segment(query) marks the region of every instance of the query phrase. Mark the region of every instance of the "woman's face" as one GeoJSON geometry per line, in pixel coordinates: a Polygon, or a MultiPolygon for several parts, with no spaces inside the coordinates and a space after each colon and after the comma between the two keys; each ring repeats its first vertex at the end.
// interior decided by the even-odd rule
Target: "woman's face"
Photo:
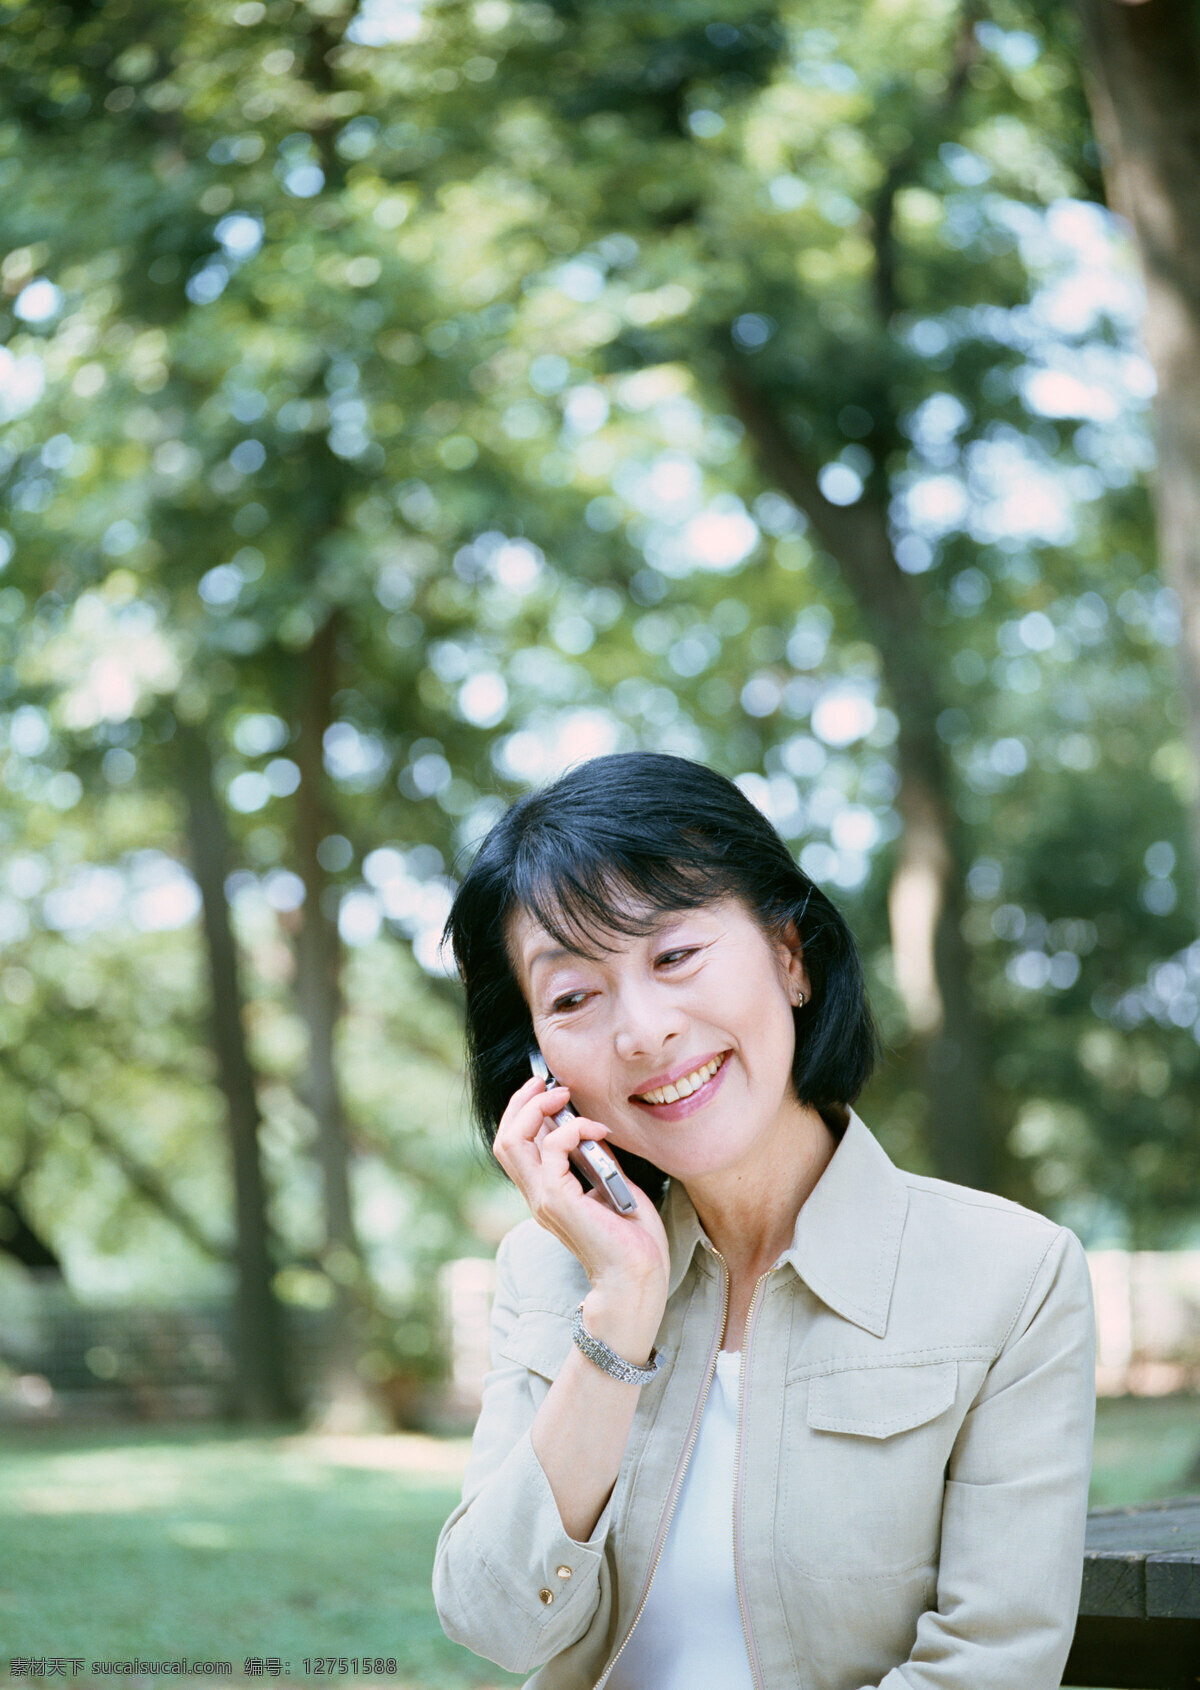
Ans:
{"type": "Polygon", "coordinates": [[[592,960],[564,950],[524,909],[510,920],[509,943],[542,1053],[580,1114],[607,1124],[614,1145],[640,1155],[680,1181],[733,1169],[748,1171],[779,1133],[793,1133],[799,1106],[791,1084],[794,1041],[793,1005],[811,992],[798,944],[769,939],[750,910],[736,898],[723,898],[694,910],[662,915],[647,936],[606,935],[613,949],[592,960]]]}

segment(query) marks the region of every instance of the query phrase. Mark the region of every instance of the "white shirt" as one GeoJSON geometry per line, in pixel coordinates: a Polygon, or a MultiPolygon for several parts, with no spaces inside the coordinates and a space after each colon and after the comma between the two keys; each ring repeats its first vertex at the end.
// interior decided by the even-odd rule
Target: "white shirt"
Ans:
{"type": "Polygon", "coordinates": [[[606,1685],[606,1690],[754,1690],[736,1591],[733,1551],[733,1502],[741,1353],[721,1351],[677,1504],[645,1606],[606,1685]]]}

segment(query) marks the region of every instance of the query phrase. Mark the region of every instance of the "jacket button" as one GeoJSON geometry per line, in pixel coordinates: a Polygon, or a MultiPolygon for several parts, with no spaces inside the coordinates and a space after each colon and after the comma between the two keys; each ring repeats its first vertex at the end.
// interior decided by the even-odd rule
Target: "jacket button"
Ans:
{"type": "Polygon", "coordinates": [[[572,1575],[572,1568],[566,1565],[560,1565],[556,1570],[557,1577],[562,1580],[568,1580],[572,1575]]]}
{"type": "Polygon", "coordinates": [[[549,1606],[555,1599],[554,1594],[549,1588],[542,1588],[539,1592],[539,1598],[543,1604],[549,1606]]]}

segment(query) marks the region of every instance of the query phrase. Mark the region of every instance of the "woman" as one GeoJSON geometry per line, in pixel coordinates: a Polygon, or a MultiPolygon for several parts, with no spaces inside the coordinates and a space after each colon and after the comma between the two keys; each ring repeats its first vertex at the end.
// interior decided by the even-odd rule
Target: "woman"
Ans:
{"type": "Polygon", "coordinates": [[[596,758],[514,806],[489,834],[459,890],[447,928],[466,988],[469,1062],[479,1122],[533,1213],[501,1243],[489,1373],[461,1500],[439,1538],[433,1588],[447,1634],[546,1690],[1049,1690],[1060,1683],[1078,1604],[1094,1403],[1093,1332],[1087,1262],[1073,1234],[1003,1199],[897,1170],[851,1107],[876,1053],[855,945],[841,917],[735,785],[675,756],[632,754],[596,758]],[[584,1138],[616,1151],[637,1209],[623,1216],[582,1186],[567,1158],[584,1138]],[[535,1040],[559,1085],[527,1076],[535,1040]]]}

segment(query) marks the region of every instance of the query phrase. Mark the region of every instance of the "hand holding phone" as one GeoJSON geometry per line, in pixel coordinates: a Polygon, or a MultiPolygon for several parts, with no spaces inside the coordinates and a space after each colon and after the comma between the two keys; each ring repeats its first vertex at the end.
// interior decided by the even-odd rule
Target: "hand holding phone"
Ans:
{"type": "MultiPolygon", "coordinates": [[[[629,1187],[613,1157],[595,1140],[585,1139],[567,1156],[572,1169],[584,1184],[597,1192],[599,1198],[618,1214],[627,1215],[635,1213],[637,1206],[629,1187]]],[[[548,1088],[559,1083],[550,1071],[539,1049],[535,1046],[530,1053],[531,1071],[543,1080],[548,1088]]],[[[569,1103],[552,1117],[557,1126],[578,1115],[569,1103]]]]}

